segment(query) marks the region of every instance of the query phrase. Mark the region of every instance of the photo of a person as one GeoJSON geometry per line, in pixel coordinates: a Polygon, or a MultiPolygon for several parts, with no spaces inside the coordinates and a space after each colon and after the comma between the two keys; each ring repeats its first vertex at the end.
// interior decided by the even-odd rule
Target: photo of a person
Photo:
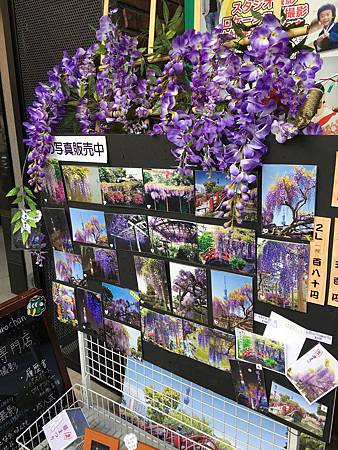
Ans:
{"type": "Polygon", "coordinates": [[[205,25],[208,32],[210,32],[219,24],[219,20],[221,5],[223,0],[202,0],[202,15],[205,20],[205,25]]]}
{"type": "Polygon", "coordinates": [[[332,50],[338,48],[338,22],[336,22],[336,16],[337,8],[334,3],[328,3],[319,7],[317,11],[317,16],[312,22],[309,29],[309,34],[311,37],[309,41],[313,46],[317,52],[332,50]],[[312,41],[313,37],[318,33],[319,30],[319,35],[316,36],[315,40],[312,41]]]}

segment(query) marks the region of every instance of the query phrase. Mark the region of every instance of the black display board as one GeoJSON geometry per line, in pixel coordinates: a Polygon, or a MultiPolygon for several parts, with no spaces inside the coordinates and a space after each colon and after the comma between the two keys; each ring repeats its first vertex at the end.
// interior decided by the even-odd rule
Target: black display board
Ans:
{"type": "MultiPolygon", "coordinates": [[[[338,150],[338,138],[334,136],[301,136],[282,145],[270,138],[269,143],[269,151],[264,159],[264,163],[275,164],[297,164],[316,165],[318,170],[316,200],[316,215],[334,218],[337,213],[336,209],[331,207],[331,199],[334,175],[335,155],[338,150]]],[[[108,135],[108,165],[116,167],[149,168],[164,168],[177,167],[171,151],[174,146],[163,137],[152,138],[144,135],[108,135]]],[[[235,399],[231,375],[222,371],[189,358],[166,351],[147,342],[143,342],[143,353],[146,360],[230,399],[235,399]]],[[[272,310],[306,328],[333,336],[333,345],[324,345],[338,360],[338,328],[337,324],[338,310],[332,307],[309,304],[307,313],[281,309],[257,300],[257,294],[254,288],[254,312],[268,316],[272,310]]],[[[145,214],[218,225],[222,225],[224,220],[177,213],[130,208],[123,208],[84,203],[70,202],[68,206],[112,212],[145,214]]],[[[133,258],[134,252],[118,251],[121,285],[136,290],[137,284],[133,258]]],[[[333,425],[333,414],[335,406],[336,389],[319,401],[328,407],[327,419],[323,440],[329,442],[333,425]]],[[[269,395],[272,380],[296,393],[295,389],[285,376],[268,370],[264,370],[269,395]]],[[[260,205],[258,206],[258,223],[245,223],[241,226],[256,230],[260,238],[260,205]]],[[[254,333],[263,334],[264,324],[254,323],[254,333]]],[[[307,339],[302,354],[314,346],[316,342],[307,339]]],[[[90,280],[88,289],[99,290],[100,284],[90,280]]],[[[211,312],[211,291],[209,278],[208,283],[208,305],[211,312]]],[[[275,420],[290,426],[290,422],[285,422],[272,415],[266,414],[275,420]]],[[[79,254],[79,247],[75,243],[75,251],[79,254]]],[[[293,428],[303,429],[292,423],[293,428]]],[[[209,315],[209,327],[213,326],[209,315]]],[[[259,197],[261,192],[259,181],[259,197]]]]}
{"type": "Polygon", "coordinates": [[[15,440],[22,432],[62,395],[70,388],[70,383],[66,369],[63,363],[59,347],[46,313],[39,317],[32,317],[27,315],[27,305],[30,299],[36,295],[42,295],[41,290],[32,289],[22,295],[13,298],[0,306],[0,450],[14,450],[19,448],[15,440]]]}

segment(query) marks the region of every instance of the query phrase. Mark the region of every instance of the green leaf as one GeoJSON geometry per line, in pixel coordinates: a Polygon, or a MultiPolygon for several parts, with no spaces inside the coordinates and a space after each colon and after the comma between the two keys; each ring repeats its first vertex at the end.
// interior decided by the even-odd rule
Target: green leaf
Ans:
{"type": "Polygon", "coordinates": [[[37,228],[37,223],[35,221],[31,220],[28,219],[27,222],[31,227],[32,228],[37,228]]]}
{"type": "Polygon", "coordinates": [[[167,26],[169,21],[169,9],[167,4],[165,0],[163,0],[163,16],[166,27],[167,26]]]}
{"type": "Polygon", "coordinates": [[[86,92],[86,88],[84,83],[80,83],[79,93],[79,97],[82,98],[83,98],[86,92]]]}
{"type": "Polygon", "coordinates": [[[80,103],[76,100],[72,100],[74,101],[69,101],[66,103],[68,107],[69,106],[76,106],[80,103]]]}
{"type": "Polygon", "coordinates": [[[100,96],[96,90],[93,94],[93,97],[97,103],[98,102],[100,101],[100,96]]]}
{"type": "Polygon", "coordinates": [[[65,81],[61,79],[61,84],[62,90],[67,97],[71,96],[70,95],[70,87],[68,85],[65,81]]]}
{"type": "Polygon", "coordinates": [[[11,203],[14,204],[18,204],[22,202],[23,200],[23,196],[19,196],[11,203]]]}
{"type": "Polygon", "coordinates": [[[21,219],[22,210],[21,212],[20,208],[13,216],[11,220],[11,223],[13,223],[21,219]]]}
{"type": "Polygon", "coordinates": [[[168,27],[169,28],[175,29],[175,26],[182,20],[183,16],[183,10],[181,6],[179,5],[170,21],[169,20],[168,27]]]}
{"type": "Polygon", "coordinates": [[[163,34],[163,32],[162,24],[159,18],[157,16],[155,22],[156,36],[159,37],[163,34]]]}
{"type": "Polygon", "coordinates": [[[33,198],[37,198],[36,197],[31,190],[31,189],[25,186],[24,185],[24,190],[26,193],[28,195],[33,198]]]}
{"type": "Polygon", "coordinates": [[[172,39],[176,34],[176,31],[174,30],[171,30],[167,31],[166,35],[168,39],[172,39]]]}
{"type": "Polygon", "coordinates": [[[16,222],[13,228],[12,233],[12,234],[16,234],[21,228],[21,221],[17,221],[19,222],[16,222]]]}
{"type": "Polygon", "coordinates": [[[6,197],[16,196],[18,193],[20,189],[20,188],[21,187],[17,186],[13,188],[6,194],[6,197]]]}
{"type": "Polygon", "coordinates": [[[26,197],[25,200],[29,208],[33,211],[37,210],[36,209],[36,204],[33,200],[28,197],[26,197]]]}
{"type": "Polygon", "coordinates": [[[233,20],[232,23],[232,25],[236,34],[239,38],[244,38],[245,36],[245,35],[239,25],[233,20]]]}
{"type": "Polygon", "coordinates": [[[264,20],[263,19],[263,15],[262,15],[253,9],[250,10],[252,16],[256,19],[260,21],[264,20]]]}
{"type": "Polygon", "coordinates": [[[27,231],[28,230],[24,230],[22,233],[22,241],[24,245],[25,245],[28,239],[29,235],[27,231]]]}
{"type": "Polygon", "coordinates": [[[98,47],[95,51],[94,53],[97,55],[104,55],[106,51],[106,48],[104,43],[100,43],[98,47]]]}
{"type": "Polygon", "coordinates": [[[96,84],[95,77],[92,75],[91,75],[88,80],[88,97],[91,97],[94,93],[96,90],[96,84]]]}
{"type": "Polygon", "coordinates": [[[28,217],[35,219],[37,215],[36,212],[36,210],[31,210],[33,211],[28,211],[27,213],[28,217]]]}

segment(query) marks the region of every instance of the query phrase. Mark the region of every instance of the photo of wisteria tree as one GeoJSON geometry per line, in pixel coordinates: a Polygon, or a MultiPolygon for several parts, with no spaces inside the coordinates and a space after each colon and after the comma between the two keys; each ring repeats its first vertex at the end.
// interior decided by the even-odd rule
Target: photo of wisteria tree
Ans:
{"type": "Polygon", "coordinates": [[[316,166],[308,165],[297,166],[295,165],[281,165],[267,164],[263,165],[262,176],[262,230],[263,234],[267,234],[284,237],[304,239],[312,239],[315,208],[316,177],[317,171],[316,166]]]}
{"type": "Polygon", "coordinates": [[[212,305],[214,325],[229,331],[233,331],[236,327],[251,331],[253,331],[253,281],[251,277],[244,276],[221,271],[211,270],[212,305]]]}
{"type": "Polygon", "coordinates": [[[94,278],[104,281],[115,283],[119,283],[120,279],[119,274],[117,255],[116,251],[108,249],[96,247],[86,246],[81,245],[80,248],[83,267],[84,272],[88,278],[94,278]]]}
{"type": "MultiPolygon", "coordinates": [[[[227,200],[225,189],[230,185],[231,181],[230,174],[225,172],[217,171],[213,171],[209,173],[203,170],[197,170],[195,173],[195,204],[196,210],[195,214],[198,216],[221,218],[225,218],[226,211],[224,202],[227,200]]],[[[248,197],[247,201],[243,205],[243,220],[250,221],[257,221],[257,209],[256,188],[252,187],[251,192],[252,190],[251,198],[248,197]]]]}
{"type": "Polygon", "coordinates": [[[99,174],[98,168],[93,166],[63,165],[62,168],[68,200],[73,201],[80,202],[97,203],[102,204],[102,200],[101,196],[99,174]]]}
{"type": "Polygon", "coordinates": [[[74,327],[78,325],[76,309],[75,293],[75,289],[71,287],[56,282],[52,282],[52,297],[55,304],[56,304],[57,318],[60,322],[72,325],[74,327]]]}
{"type": "Polygon", "coordinates": [[[207,323],[208,319],[207,296],[207,278],[206,269],[178,264],[176,263],[170,263],[170,275],[172,295],[173,309],[174,313],[184,318],[203,323],[207,323]]]}
{"type": "Polygon", "coordinates": [[[221,331],[209,328],[205,326],[196,324],[183,319],[183,324],[184,352],[185,356],[189,357],[216,368],[226,371],[230,371],[230,359],[235,358],[235,336],[221,331]]]}
{"type": "Polygon", "coordinates": [[[73,208],[69,208],[72,228],[73,239],[75,242],[93,244],[101,246],[108,246],[108,239],[104,213],[100,211],[88,210],[73,208]]]}
{"type": "Polygon", "coordinates": [[[310,406],[301,395],[298,394],[273,382],[271,389],[269,403],[269,412],[274,415],[280,418],[296,425],[311,433],[315,434],[319,436],[323,436],[328,408],[322,404],[316,403],[310,406]]]}
{"type": "Polygon", "coordinates": [[[141,309],[141,316],[143,336],[144,340],[174,353],[179,354],[184,354],[183,343],[183,336],[182,319],[177,318],[166,314],[162,314],[143,307],[141,309]]]}
{"type": "Polygon", "coordinates": [[[69,252],[73,252],[73,246],[67,220],[66,214],[64,209],[56,208],[42,208],[42,213],[49,238],[51,246],[55,249],[61,251],[69,252]]]}
{"type": "Polygon", "coordinates": [[[233,228],[225,228],[221,226],[202,224],[198,224],[198,257],[200,262],[205,265],[210,266],[225,267],[244,274],[254,274],[255,270],[256,250],[255,231],[253,230],[235,227],[233,228]]]}
{"type": "Polygon", "coordinates": [[[231,372],[237,402],[249,408],[262,412],[267,412],[268,408],[268,403],[264,377],[264,374],[262,368],[255,364],[247,363],[232,359],[230,360],[231,372]]]}
{"type": "Polygon", "coordinates": [[[104,337],[103,313],[101,295],[97,293],[87,290],[80,288],[76,292],[76,304],[77,310],[78,324],[79,330],[103,339],[104,337]]]}
{"type": "MultiPolygon", "coordinates": [[[[45,245],[44,241],[46,236],[41,232],[41,224],[42,223],[38,222],[36,228],[31,228],[30,234],[29,234],[28,238],[25,243],[23,241],[22,230],[20,229],[14,233],[14,228],[19,222],[11,223],[11,249],[15,251],[18,250],[41,250],[43,245],[45,245]]],[[[18,210],[13,208],[11,211],[11,215],[12,219],[18,210]]]]}
{"type": "Polygon", "coordinates": [[[308,285],[307,287],[309,260],[309,244],[304,244],[278,241],[259,238],[257,244],[257,276],[258,300],[269,303],[284,308],[295,310],[301,312],[307,312],[307,305],[306,301],[308,285]]]}
{"type": "Polygon", "coordinates": [[[102,195],[104,204],[118,206],[124,206],[139,207],[144,205],[143,173],[141,168],[106,167],[99,167],[99,175],[102,195]]]}
{"type": "Polygon", "coordinates": [[[285,374],[285,348],[284,343],[272,340],[256,334],[237,328],[236,330],[236,358],[243,361],[261,365],[266,368],[280,373],[285,374]]]}
{"type": "Polygon", "coordinates": [[[140,311],[140,301],[138,292],[130,289],[121,287],[106,283],[102,283],[102,296],[104,315],[107,319],[117,320],[137,328],[140,328],[141,324],[140,311]]]}
{"type": "Polygon", "coordinates": [[[338,386],[338,361],[320,344],[318,344],[288,367],[286,374],[289,379],[310,405],[319,399],[338,386]]]}
{"type": "Polygon", "coordinates": [[[152,307],[156,309],[166,310],[170,309],[170,303],[168,286],[165,262],[162,260],[137,256],[134,256],[134,261],[141,304],[152,307]]]}
{"type": "Polygon", "coordinates": [[[159,256],[163,256],[174,259],[179,259],[193,262],[197,260],[197,225],[194,223],[159,217],[153,217],[149,216],[148,220],[151,251],[159,256]]]}
{"type": "Polygon", "coordinates": [[[110,246],[117,249],[142,252],[146,252],[150,250],[150,246],[147,222],[146,220],[146,216],[134,214],[125,214],[111,213],[105,215],[109,237],[110,246]]]}
{"type": "Polygon", "coordinates": [[[120,352],[125,355],[138,359],[142,359],[142,345],[141,332],[131,327],[121,323],[114,321],[110,319],[104,318],[105,337],[108,344],[114,351],[120,352]]]}
{"type": "Polygon", "coordinates": [[[84,274],[81,260],[80,256],[72,253],[62,252],[57,250],[53,250],[55,272],[57,280],[80,286],[86,286],[86,280],[84,274]]]}
{"type": "Polygon", "coordinates": [[[184,213],[194,213],[194,187],[193,176],[190,176],[182,178],[176,169],[148,169],[143,171],[145,196],[145,203],[147,208],[162,211],[170,211],[184,213]]]}
{"type": "Polygon", "coordinates": [[[47,158],[46,160],[46,164],[44,168],[45,175],[43,179],[43,184],[41,194],[41,198],[45,204],[56,205],[61,206],[65,204],[66,198],[65,191],[62,178],[61,168],[58,160],[47,158]]]}

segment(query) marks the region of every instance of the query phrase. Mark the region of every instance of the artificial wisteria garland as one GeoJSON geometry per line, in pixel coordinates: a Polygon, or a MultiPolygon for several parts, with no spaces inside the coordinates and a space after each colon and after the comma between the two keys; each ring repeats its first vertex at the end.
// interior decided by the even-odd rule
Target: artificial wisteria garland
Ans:
{"type": "MultiPolygon", "coordinates": [[[[212,33],[189,30],[174,39],[167,63],[153,62],[147,66],[138,47],[137,39],[120,31],[109,16],[102,16],[96,36],[100,43],[91,45],[86,51],[80,47],[72,58],[65,52],[62,61],[49,72],[49,84],[40,83],[35,92],[36,99],[27,110],[28,119],[24,124],[27,134],[29,185],[38,193],[44,184],[46,158],[53,140],[52,133],[72,108],[83,134],[119,132],[164,135],[175,145],[173,151],[178,163],[178,170],[182,177],[189,175],[193,168],[200,167],[207,171],[218,170],[229,170],[232,184],[227,187],[227,199],[223,205],[227,215],[226,227],[241,222],[245,204],[252,199],[254,192],[251,187],[257,178],[252,172],[260,165],[267,150],[266,137],[272,132],[280,144],[300,133],[319,135],[321,128],[311,123],[300,130],[299,112],[315,82],[315,77],[322,64],[318,53],[305,50],[297,52],[280,22],[272,14],[267,14],[251,34],[249,46],[244,50],[227,47],[228,39],[218,27],[212,33]],[[142,76],[140,62],[148,67],[142,76]]],[[[8,196],[21,196],[14,200],[24,212],[27,195],[30,210],[37,207],[29,188],[16,187],[8,196]]]]}

